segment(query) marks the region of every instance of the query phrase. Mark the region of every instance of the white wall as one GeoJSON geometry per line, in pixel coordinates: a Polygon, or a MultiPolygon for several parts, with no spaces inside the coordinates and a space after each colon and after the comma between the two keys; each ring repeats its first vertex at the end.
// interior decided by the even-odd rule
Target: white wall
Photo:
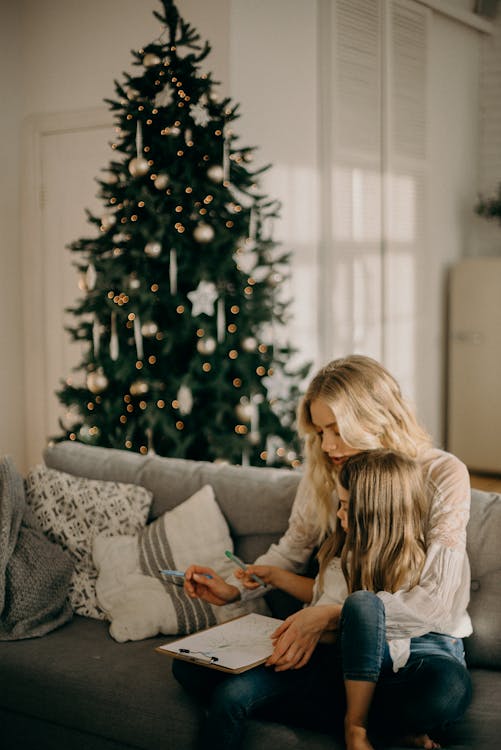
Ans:
{"type": "Polygon", "coordinates": [[[478,83],[480,76],[480,52],[483,35],[449,18],[436,14],[433,21],[431,39],[431,54],[432,66],[429,72],[429,181],[428,209],[429,225],[427,252],[420,258],[420,271],[423,281],[419,302],[418,363],[419,388],[417,397],[420,415],[437,440],[443,441],[445,421],[446,359],[448,333],[447,324],[447,284],[448,270],[455,261],[468,253],[468,226],[471,221],[477,186],[479,123],[478,83]]]}
{"type": "Polygon", "coordinates": [[[0,132],[2,176],[0,182],[0,432],[0,454],[9,453],[19,468],[23,468],[24,452],[24,405],[22,381],[23,377],[23,341],[21,263],[19,246],[20,164],[21,154],[19,128],[21,116],[20,74],[21,68],[21,56],[19,46],[21,13],[18,3],[0,3],[0,83],[1,109],[0,132]]]}

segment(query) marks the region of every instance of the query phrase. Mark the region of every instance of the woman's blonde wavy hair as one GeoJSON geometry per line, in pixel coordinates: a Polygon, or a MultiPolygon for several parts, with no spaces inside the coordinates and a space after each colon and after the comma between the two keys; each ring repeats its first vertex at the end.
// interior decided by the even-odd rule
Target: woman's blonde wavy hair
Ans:
{"type": "Polygon", "coordinates": [[[341,562],[349,593],[359,590],[396,592],[400,587],[411,588],[418,583],[425,558],[425,534],[429,509],[426,497],[422,472],[416,460],[392,451],[375,450],[357,454],[346,461],[339,474],[338,481],[349,493],[347,513],[347,531],[341,535],[333,533],[323,544],[318,554],[321,586],[326,566],[334,556],[341,556],[341,562]]]}
{"type": "Polygon", "coordinates": [[[333,411],[341,438],[350,447],[359,451],[386,449],[399,452],[411,458],[416,458],[431,445],[431,437],[418,422],[412,409],[403,397],[397,382],[382,365],[372,358],[362,355],[351,355],[330,362],[318,372],[311,382],[299,406],[298,413],[298,426],[305,443],[306,463],[306,474],[311,484],[317,507],[321,531],[321,539],[331,532],[333,515],[332,494],[335,488],[336,471],[321,447],[321,437],[311,419],[311,403],[319,398],[333,411]]]}

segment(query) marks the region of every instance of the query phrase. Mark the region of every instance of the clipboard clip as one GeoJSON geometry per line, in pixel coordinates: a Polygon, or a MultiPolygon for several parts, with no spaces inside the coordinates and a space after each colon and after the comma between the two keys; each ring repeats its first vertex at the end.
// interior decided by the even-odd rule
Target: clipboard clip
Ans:
{"type": "Polygon", "coordinates": [[[180,648],[179,651],[180,654],[184,654],[190,656],[192,656],[194,660],[198,661],[202,661],[208,663],[215,663],[219,661],[218,657],[212,656],[204,652],[197,651],[193,651],[189,649],[185,648],[180,648]]]}

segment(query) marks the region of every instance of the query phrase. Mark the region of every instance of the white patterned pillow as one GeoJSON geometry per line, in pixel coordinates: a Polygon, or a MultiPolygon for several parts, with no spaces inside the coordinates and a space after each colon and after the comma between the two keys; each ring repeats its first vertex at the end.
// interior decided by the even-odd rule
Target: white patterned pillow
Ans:
{"type": "Polygon", "coordinates": [[[212,487],[206,485],[188,499],[149,524],[135,536],[107,537],[99,534],[94,543],[94,561],[99,573],[96,588],[98,601],[111,623],[110,634],[119,642],[144,639],[159,634],[187,634],[251,611],[270,614],[263,598],[219,607],[188,597],[178,579],[166,579],[159,573],[159,569],[185,570],[192,562],[209,566],[226,578],[236,567],[225,556],[225,550],[233,550],[233,544],[226,521],[215,499],[212,487]]]}
{"type": "Polygon", "coordinates": [[[27,503],[47,537],[69,552],[75,563],[69,594],[73,610],[78,614],[98,619],[104,619],[104,615],[96,600],[95,587],[97,573],[92,560],[92,549],[94,538],[102,533],[108,536],[135,534],[145,526],[153,495],[142,486],[84,478],[47,468],[43,465],[37,465],[29,471],[26,480],[26,493],[27,503]]]}

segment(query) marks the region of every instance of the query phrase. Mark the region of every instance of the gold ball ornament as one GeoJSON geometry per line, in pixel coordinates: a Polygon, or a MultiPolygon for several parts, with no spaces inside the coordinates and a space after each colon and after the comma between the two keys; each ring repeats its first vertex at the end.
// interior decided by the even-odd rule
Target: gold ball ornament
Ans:
{"type": "Polygon", "coordinates": [[[219,183],[223,182],[224,178],[224,171],[222,166],[218,165],[211,165],[207,171],[207,175],[211,181],[215,183],[219,183]]]}
{"type": "Polygon", "coordinates": [[[158,190],[162,190],[166,188],[169,183],[170,180],[168,175],[166,174],[159,174],[154,181],[154,185],[158,190]]]}
{"type": "Polygon", "coordinates": [[[250,353],[255,351],[257,347],[257,340],[253,337],[247,337],[242,340],[242,344],[241,345],[243,350],[250,353]]]}
{"type": "Polygon", "coordinates": [[[147,160],[141,157],[137,157],[132,159],[129,163],[128,168],[131,175],[135,177],[142,176],[146,174],[149,170],[149,165],[147,160]]]}
{"type": "Polygon", "coordinates": [[[141,327],[141,332],[144,337],[149,338],[155,336],[158,331],[158,326],[156,322],[152,321],[145,321],[141,327]]]}
{"type": "Polygon", "coordinates": [[[117,184],[118,180],[118,176],[114,173],[112,172],[108,172],[101,177],[102,181],[109,185],[117,184]]]}
{"type": "Polygon", "coordinates": [[[98,394],[104,391],[108,386],[109,382],[107,378],[102,369],[103,368],[97,368],[99,369],[91,372],[87,375],[86,382],[88,390],[94,394],[98,394]]]}
{"type": "Polygon", "coordinates": [[[197,343],[197,349],[199,353],[206,355],[210,355],[214,353],[217,345],[215,339],[211,337],[201,338],[197,343]]]}
{"type": "Polygon", "coordinates": [[[253,405],[247,401],[242,402],[236,406],[235,411],[238,418],[241,422],[250,422],[253,415],[254,411],[253,405]]]}
{"type": "Polygon", "coordinates": [[[106,213],[101,216],[101,225],[104,230],[107,231],[115,225],[116,221],[116,217],[114,214],[106,213]]]}
{"type": "Polygon", "coordinates": [[[200,222],[195,229],[193,233],[193,236],[196,241],[200,243],[207,243],[211,241],[214,237],[215,233],[211,225],[203,222],[200,222]]]}
{"type": "Polygon", "coordinates": [[[144,250],[145,254],[153,258],[159,257],[162,251],[162,245],[158,242],[149,242],[145,245],[144,250]]]}
{"type": "Polygon", "coordinates": [[[131,101],[135,100],[136,99],[140,96],[140,92],[132,87],[127,90],[127,98],[131,101]]]}
{"type": "Polygon", "coordinates": [[[141,283],[138,277],[137,277],[134,273],[129,276],[129,280],[128,284],[130,289],[137,289],[139,288],[141,283]]]}
{"type": "Polygon", "coordinates": [[[137,380],[133,382],[130,386],[129,390],[131,395],[135,396],[139,396],[148,393],[149,389],[149,385],[146,381],[141,379],[137,379],[137,380]]]}
{"type": "Polygon", "coordinates": [[[153,53],[146,53],[143,58],[143,63],[144,67],[149,68],[154,67],[161,64],[162,60],[159,56],[153,53]]]}

